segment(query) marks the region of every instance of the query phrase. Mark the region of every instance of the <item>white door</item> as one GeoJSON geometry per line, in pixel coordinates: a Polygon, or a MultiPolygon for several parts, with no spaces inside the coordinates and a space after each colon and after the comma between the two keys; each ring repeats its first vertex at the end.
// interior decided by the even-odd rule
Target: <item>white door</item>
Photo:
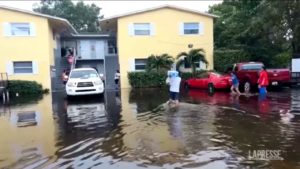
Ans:
{"type": "Polygon", "coordinates": [[[104,59],[105,51],[104,44],[105,46],[104,41],[96,41],[96,55],[97,59],[104,59]]]}
{"type": "Polygon", "coordinates": [[[90,49],[91,51],[90,46],[90,41],[86,40],[82,40],[80,44],[81,46],[80,45],[81,49],[81,58],[84,59],[90,59],[90,49]]]}

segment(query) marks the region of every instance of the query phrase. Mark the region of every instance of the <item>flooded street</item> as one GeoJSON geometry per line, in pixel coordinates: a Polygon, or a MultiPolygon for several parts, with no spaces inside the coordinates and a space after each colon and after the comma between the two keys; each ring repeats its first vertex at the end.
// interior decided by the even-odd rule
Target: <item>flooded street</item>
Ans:
{"type": "Polygon", "coordinates": [[[300,89],[285,89],[280,92],[270,91],[265,99],[261,99],[257,95],[249,96],[233,96],[225,92],[218,92],[211,96],[204,90],[190,90],[180,94],[180,106],[176,108],[171,108],[165,104],[168,99],[168,89],[145,89],[136,90],[107,91],[103,97],[85,97],[77,99],[67,100],[62,92],[41,96],[12,98],[10,104],[5,106],[0,105],[0,168],[10,169],[32,169],[36,168],[51,169],[57,168],[61,169],[74,168],[85,169],[89,168],[118,169],[137,169],[141,168],[160,169],[202,168],[207,169],[243,168],[257,168],[292,169],[300,166],[300,89]],[[281,150],[280,155],[284,160],[249,160],[249,153],[257,150],[281,150]],[[295,116],[279,115],[289,111],[295,116]]]}

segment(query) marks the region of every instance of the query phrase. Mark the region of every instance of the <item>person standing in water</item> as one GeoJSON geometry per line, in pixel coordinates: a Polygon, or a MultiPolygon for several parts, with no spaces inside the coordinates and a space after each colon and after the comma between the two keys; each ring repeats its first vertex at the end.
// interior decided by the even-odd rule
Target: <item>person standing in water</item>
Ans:
{"type": "Polygon", "coordinates": [[[170,102],[171,102],[175,103],[176,107],[179,103],[179,97],[180,87],[181,79],[178,74],[177,72],[175,76],[169,75],[169,79],[170,89],[169,98],[170,102]]]}
{"type": "Polygon", "coordinates": [[[119,70],[116,70],[115,77],[114,77],[116,88],[117,90],[119,87],[119,82],[120,74],[119,70]]]}
{"type": "Polygon", "coordinates": [[[258,81],[259,88],[266,88],[269,84],[268,77],[265,66],[262,66],[262,71],[261,69],[258,81]]]}
{"type": "Polygon", "coordinates": [[[232,77],[232,82],[231,91],[233,94],[238,93],[236,94],[241,94],[239,90],[239,84],[236,74],[233,72],[231,73],[232,77]]]}

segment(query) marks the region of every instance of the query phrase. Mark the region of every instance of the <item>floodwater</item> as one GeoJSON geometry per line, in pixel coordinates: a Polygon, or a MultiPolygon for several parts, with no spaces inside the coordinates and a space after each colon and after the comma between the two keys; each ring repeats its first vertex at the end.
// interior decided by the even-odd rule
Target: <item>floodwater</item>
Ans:
{"type": "Polygon", "coordinates": [[[82,97],[77,99],[67,100],[62,92],[41,96],[11,98],[10,103],[0,107],[0,168],[31,169],[37,168],[50,169],[58,168],[62,169],[73,168],[85,169],[90,168],[119,169],[137,169],[141,168],[160,169],[200,168],[207,169],[246,168],[258,168],[291,169],[300,167],[300,90],[294,89],[285,89],[279,92],[269,91],[266,98],[261,98],[256,95],[246,96],[234,96],[224,92],[210,94],[202,90],[192,90],[181,93],[180,98],[181,102],[179,108],[171,108],[165,104],[168,98],[168,89],[149,89],[147,90],[135,90],[107,91],[103,97],[82,97]],[[262,150],[279,150],[272,160],[269,155],[263,160],[249,158],[262,150]],[[291,111],[285,115],[279,115],[291,111]]]}

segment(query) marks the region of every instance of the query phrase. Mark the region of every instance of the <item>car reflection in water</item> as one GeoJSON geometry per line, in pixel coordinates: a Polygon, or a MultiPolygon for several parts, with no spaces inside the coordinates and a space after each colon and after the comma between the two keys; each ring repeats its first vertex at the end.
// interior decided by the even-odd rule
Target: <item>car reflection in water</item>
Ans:
{"type": "Polygon", "coordinates": [[[69,124],[75,124],[74,128],[79,128],[87,130],[92,130],[101,127],[106,127],[108,126],[110,121],[107,112],[105,108],[105,104],[97,102],[95,103],[91,100],[90,99],[88,103],[84,103],[77,101],[67,101],[67,115],[69,120],[68,121],[69,124]]]}
{"type": "Polygon", "coordinates": [[[233,95],[227,92],[219,92],[209,93],[208,91],[193,89],[189,89],[191,90],[186,90],[187,96],[191,102],[198,103],[204,102],[213,105],[221,106],[225,108],[234,109],[243,112],[251,113],[258,114],[256,113],[265,114],[279,114],[279,110],[291,110],[291,97],[281,97],[276,93],[269,93],[265,96],[260,96],[256,94],[246,95],[233,95]]]}

